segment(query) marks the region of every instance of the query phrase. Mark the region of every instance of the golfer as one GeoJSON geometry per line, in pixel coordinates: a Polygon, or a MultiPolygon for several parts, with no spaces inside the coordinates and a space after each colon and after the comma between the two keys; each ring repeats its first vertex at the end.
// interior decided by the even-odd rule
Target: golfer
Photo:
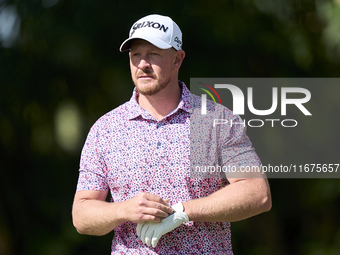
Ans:
{"type": "MultiPolygon", "coordinates": [[[[193,106],[200,104],[200,97],[191,94],[184,82],[178,80],[179,70],[185,57],[181,30],[171,18],[159,15],[150,15],[142,18],[132,25],[128,39],[120,46],[120,51],[129,51],[131,76],[135,86],[131,99],[127,102],[101,117],[92,127],[82,150],[77,188],[74,200],[72,215],[74,225],[79,233],[99,236],[114,232],[110,254],[233,254],[232,248],[230,222],[242,220],[269,210],[271,206],[270,190],[266,178],[252,178],[229,176],[226,172],[211,178],[194,177],[190,165],[190,116],[196,112],[193,106]],[[111,202],[105,201],[110,191],[111,202]]],[[[242,125],[236,125],[214,133],[215,139],[212,145],[211,136],[202,135],[201,142],[209,149],[200,151],[199,158],[223,165],[230,164],[234,166],[251,165],[261,166],[261,163],[242,125]]],[[[216,111],[222,113],[224,119],[228,118],[240,121],[230,110],[220,105],[216,111]]],[[[207,105],[208,111],[215,106],[207,105]]],[[[122,84],[112,84],[117,87],[122,84]]]]}

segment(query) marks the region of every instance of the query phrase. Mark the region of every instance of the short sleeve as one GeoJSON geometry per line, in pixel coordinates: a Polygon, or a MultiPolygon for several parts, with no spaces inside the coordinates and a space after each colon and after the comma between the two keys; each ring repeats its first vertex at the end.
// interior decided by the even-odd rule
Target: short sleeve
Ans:
{"type": "Polygon", "coordinates": [[[233,115],[232,121],[232,125],[229,130],[223,134],[221,131],[220,138],[221,146],[219,158],[221,166],[230,166],[238,168],[242,167],[251,166],[260,166],[261,162],[249,138],[246,133],[246,127],[243,120],[237,115],[233,115]]]}
{"type": "Polygon", "coordinates": [[[106,167],[104,154],[105,150],[105,142],[100,133],[100,124],[98,120],[90,131],[88,135],[81,154],[79,174],[78,182],[77,187],[77,191],[84,190],[108,190],[108,185],[106,171],[107,167],[106,167]]]}
{"type": "Polygon", "coordinates": [[[229,171],[238,169],[249,166],[261,166],[261,162],[249,138],[246,133],[246,123],[238,115],[234,115],[229,109],[219,104],[215,105],[213,101],[207,100],[207,113],[203,115],[200,108],[200,98],[193,98],[193,104],[191,105],[190,128],[190,169],[193,177],[204,178],[217,178],[224,177],[229,171]]]}

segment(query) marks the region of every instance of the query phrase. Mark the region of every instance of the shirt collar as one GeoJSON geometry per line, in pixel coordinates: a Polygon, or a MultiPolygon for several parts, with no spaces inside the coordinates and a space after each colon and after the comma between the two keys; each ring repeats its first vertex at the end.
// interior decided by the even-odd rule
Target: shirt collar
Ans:
{"type": "MultiPolygon", "coordinates": [[[[137,101],[138,93],[138,91],[134,88],[132,96],[129,102],[128,102],[130,106],[130,110],[128,114],[128,119],[133,119],[139,116],[150,116],[150,117],[147,118],[151,118],[150,114],[141,107],[140,106],[137,101]]],[[[182,93],[180,102],[178,106],[171,114],[178,111],[178,109],[181,109],[189,113],[190,113],[190,92],[188,88],[186,86],[184,82],[180,81],[179,80],[179,85],[182,89],[182,93]]]]}

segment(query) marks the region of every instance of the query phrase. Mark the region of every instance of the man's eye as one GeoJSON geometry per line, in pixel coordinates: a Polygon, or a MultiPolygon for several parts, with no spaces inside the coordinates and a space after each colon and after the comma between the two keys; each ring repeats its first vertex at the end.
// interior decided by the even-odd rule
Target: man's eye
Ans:
{"type": "Polygon", "coordinates": [[[149,54],[152,55],[156,55],[154,56],[159,55],[158,53],[154,52],[153,52],[149,54]]]}

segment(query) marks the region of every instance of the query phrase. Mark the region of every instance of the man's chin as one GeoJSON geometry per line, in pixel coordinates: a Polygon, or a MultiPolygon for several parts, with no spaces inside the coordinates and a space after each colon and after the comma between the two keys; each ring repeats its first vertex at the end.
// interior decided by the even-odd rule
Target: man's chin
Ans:
{"type": "Polygon", "coordinates": [[[143,84],[141,85],[136,86],[137,91],[141,94],[144,95],[151,96],[149,95],[154,95],[160,91],[161,89],[162,91],[162,87],[158,85],[153,85],[151,86],[143,84]]]}
{"type": "Polygon", "coordinates": [[[149,96],[154,95],[160,91],[159,89],[151,88],[141,88],[143,89],[138,88],[137,89],[139,93],[140,94],[145,96],[149,96]]]}

